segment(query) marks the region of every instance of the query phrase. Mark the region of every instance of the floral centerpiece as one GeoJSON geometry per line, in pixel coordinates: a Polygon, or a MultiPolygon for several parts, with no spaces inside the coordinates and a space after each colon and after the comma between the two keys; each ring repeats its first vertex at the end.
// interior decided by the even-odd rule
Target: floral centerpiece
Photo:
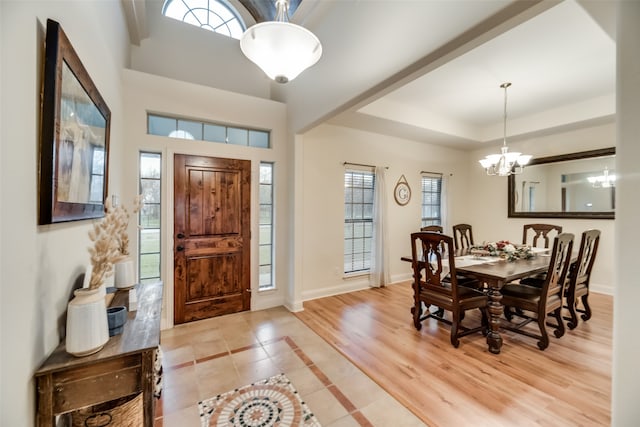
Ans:
{"type": "Polygon", "coordinates": [[[503,258],[509,261],[513,261],[517,259],[529,259],[534,257],[535,255],[529,246],[516,244],[510,242],[506,240],[500,240],[502,241],[484,243],[483,245],[478,245],[470,247],[470,252],[474,254],[494,256],[503,258]]]}

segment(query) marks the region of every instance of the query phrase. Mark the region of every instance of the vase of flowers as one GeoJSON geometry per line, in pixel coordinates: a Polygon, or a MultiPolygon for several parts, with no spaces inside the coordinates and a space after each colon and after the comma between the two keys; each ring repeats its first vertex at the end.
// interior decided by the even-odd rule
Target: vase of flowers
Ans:
{"type": "MultiPolygon", "coordinates": [[[[95,353],[102,349],[109,339],[108,320],[105,298],[105,280],[117,270],[114,266],[129,259],[127,230],[129,215],[123,207],[113,207],[109,199],[105,202],[106,214],[101,221],[94,223],[89,233],[89,237],[94,246],[88,248],[91,262],[85,274],[85,287],[75,290],[73,299],[68,303],[66,337],[66,351],[76,356],[84,356],[95,353]]],[[[133,287],[133,262],[126,272],[117,274],[113,281],[133,287]]],[[[141,197],[137,197],[135,202],[136,212],[139,208],[141,197]]]]}
{"type": "Polygon", "coordinates": [[[89,355],[100,351],[108,341],[109,335],[104,286],[96,288],[82,288],[74,290],[74,298],[68,303],[67,314],[66,351],[71,354],[78,357],[89,355]]]}
{"type": "MultiPolygon", "coordinates": [[[[127,289],[133,287],[136,282],[134,263],[129,251],[129,237],[127,231],[130,215],[124,206],[121,205],[111,209],[115,223],[115,231],[114,238],[117,243],[118,253],[114,260],[114,287],[121,289],[127,289]]],[[[140,211],[142,195],[138,195],[134,200],[133,209],[134,214],[140,211]]]]}
{"type": "Polygon", "coordinates": [[[535,256],[530,247],[525,245],[520,245],[512,243],[507,240],[502,240],[495,242],[489,242],[482,245],[472,246],[469,251],[480,255],[486,255],[498,257],[511,261],[515,261],[517,259],[529,259],[535,256]]]}

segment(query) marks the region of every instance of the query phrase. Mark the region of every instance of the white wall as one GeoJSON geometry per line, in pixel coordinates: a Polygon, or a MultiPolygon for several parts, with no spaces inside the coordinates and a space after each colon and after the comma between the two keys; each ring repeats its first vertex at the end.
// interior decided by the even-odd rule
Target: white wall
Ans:
{"type": "Polygon", "coordinates": [[[120,76],[129,50],[120,1],[10,1],[2,0],[0,4],[1,77],[0,178],[2,201],[0,206],[1,264],[0,272],[2,293],[1,300],[0,426],[27,426],[35,424],[35,396],[33,373],[60,341],[59,327],[63,322],[67,304],[75,281],[89,262],[87,248],[90,243],[87,234],[92,221],[84,221],[38,227],[38,171],[41,71],[43,61],[46,21],[48,17],[59,22],[98,89],[112,112],[110,189],[116,191],[121,184],[118,164],[122,153],[123,129],[120,76]]]}
{"type": "Polygon", "coordinates": [[[125,161],[122,166],[126,183],[121,200],[132,200],[138,190],[138,157],[140,150],[162,153],[162,275],[165,281],[165,301],[163,313],[163,327],[171,326],[173,317],[173,158],[175,153],[250,160],[252,164],[251,195],[251,256],[252,310],[284,305],[289,281],[288,263],[289,259],[289,231],[290,199],[287,189],[289,174],[287,159],[286,106],[281,103],[169,79],[131,70],[123,70],[122,77],[124,96],[124,110],[127,120],[124,138],[126,148],[125,161]],[[147,112],[260,129],[271,130],[272,149],[263,149],[227,144],[169,138],[147,134],[147,112]],[[258,259],[259,167],[260,161],[274,162],[274,187],[276,195],[275,253],[276,290],[258,292],[258,259]]]}
{"type": "Polygon", "coordinates": [[[164,1],[147,1],[146,6],[149,37],[141,41],[140,46],[132,46],[131,61],[131,69],[175,79],[265,98],[270,98],[271,85],[275,84],[256,66],[243,55],[240,49],[238,40],[169,18],[162,16],[161,11],[164,1]]]}
{"type": "MultiPolygon", "coordinates": [[[[592,274],[591,287],[593,291],[613,294],[614,260],[613,252],[614,244],[614,220],[606,220],[539,218],[507,218],[507,179],[503,177],[487,176],[476,161],[487,154],[497,151],[495,147],[471,152],[469,163],[470,176],[468,190],[470,218],[470,222],[474,227],[474,239],[478,242],[504,239],[520,242],[522,238],[522,225],[529,223],[547,223],[561,225],[565,232],[575,233],[577,246],[579,242],[582,231],[592,228],[596,228],[602,231],[599,249],[592,274]]],[[[518,151],[538,157],[543,157],[615,146],[616,142],[615,124],[611,123],[582,129],[558,133],[508,144],[510,151],[518,151]]]]}
{"type": "Polygon", "coordinates": [[[302,215],[301,224],[301,263],[302,299],[308,299],[360,289],[368,286],[367,276],[343,279],[343,262],[344,244],[343,235],[344,213],[344,161],[349,162],[389,167],[386,173],[388,212],[390,263],[391,281],[409,279],[411,275],[410,265],[400,260],[401,256],[410,254],[409,234],[418,231],[421,225],[421,171],[441,172],[450,175],[450,201],[449,234],[451,225],[458,222],[472,222],[474,215],[467,210],[468,154],[457,150],[331,125],[322,125],[304,134],[296,150],[302,150],[302,169],[296,180],[302,182],[302,209],[296,212],[297,217],[302,215]],[[393,195],[394,188],[400,176],[404,174],[412,191],[411,201],[405,206],[396,205],[393,195]]]}
{"type": "Polygon", "coordinates": [[[638,192],[640,185],[640,169],[637,164],[640,157],[640,146],[638,140],[640,133],[640,103],[640,52],[637,47],[640,36],[640,1],[618,1],[617,6],[617,106],[618,113],[617,130],[617,146],[616,171],[621,179],[617,187],[619,203],[616,224],[615,267],[616,275],[613,320],[614,333],[613,339],[612,426],[619,427],[638,425],[640,418],[640,370],[637,365],[640,355],[640,339],[637,331],[638,317],[638,301],[640,301],[640,289],[638,277],[638,264],[640,233],[638,222],[640,207],[638,192]]]}

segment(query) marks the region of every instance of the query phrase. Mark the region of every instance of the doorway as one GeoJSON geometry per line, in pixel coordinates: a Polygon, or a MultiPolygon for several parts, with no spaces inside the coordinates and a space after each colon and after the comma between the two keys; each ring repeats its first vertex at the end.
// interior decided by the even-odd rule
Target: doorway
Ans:
{"type": "Polygon", "coordinates": [[[250,263],[250,198],[251,164],[250,160],[240,160],[175,154],[174,167],[174,323],[178,324],[248,310],[251,305],[250,263]]]}

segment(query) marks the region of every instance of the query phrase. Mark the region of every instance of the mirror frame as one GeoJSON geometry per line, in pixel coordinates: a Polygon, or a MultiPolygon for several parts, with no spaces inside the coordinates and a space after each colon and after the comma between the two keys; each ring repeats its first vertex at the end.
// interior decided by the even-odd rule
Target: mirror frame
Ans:
{"type": "MultiPolygon", "coordinates": [[[[508,176],[508,218],[559,218],[582,219],[615,219],[615,212],[517,212],[515,209],[515,199],[514,195],[515,183],[515,175],[508,176]]],[[[533,159],[526,167],[543,164],[606,156],[615,155],[615,147],[600,149],[541,158],[533,159]]]]}

